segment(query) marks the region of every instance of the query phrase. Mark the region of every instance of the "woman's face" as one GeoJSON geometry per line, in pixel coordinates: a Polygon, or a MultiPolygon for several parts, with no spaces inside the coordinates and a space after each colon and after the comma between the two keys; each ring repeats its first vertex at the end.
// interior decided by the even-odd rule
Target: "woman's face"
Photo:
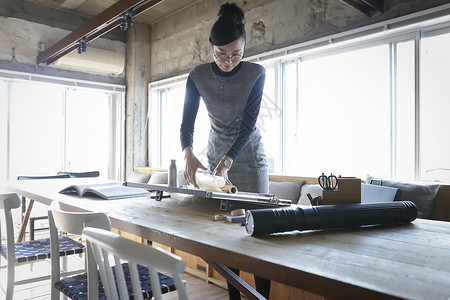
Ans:
{"type": "Polygon", "coordinates": [[[241,37],[236,40],[228,44],[221,46],[217,46],[213,45],[213,52],[214,60],[217,65],[221,71],[225,72],[229,72],[233,70],[240,62],[243,56],[244,48],[245,44],[244,39],[241,37]]]}

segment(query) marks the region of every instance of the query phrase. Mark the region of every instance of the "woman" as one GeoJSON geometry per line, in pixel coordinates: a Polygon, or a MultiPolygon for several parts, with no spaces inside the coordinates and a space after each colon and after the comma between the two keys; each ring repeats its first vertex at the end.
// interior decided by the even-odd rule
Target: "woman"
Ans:
{"type": "MultiPolygon", "coordinates": [[[[209,174],[221,176],[230,184],[234,183],[240,191],[259,193],[268,193],[268,175],[266,159],[259,130],[256,126],[256,121],[259,113],[265,80],[265,69],[257,64],[242,61],[246,39],[244,23],[244,13],[237,5],[228,3],[221,6],[218,19],[212,27],[209,40],[212,46],[214,62],[200,65],[194,68],[190,73],[187,81],[183,117],[180,133],[181,144],[185,155],[185,169],[184,173],[186,181],[198,188],[195,177],[197,169],[208,170],[195,156],[192,149],[194,125],[201,97],[206,105],[211,125],[207,151],[209,174]]],[[[270,291],[270,281],[255,277],[257,288],[267,299],[270,291]]],[[[232,286],[228,284],[230,299],[240,299],[239,292],[232,286]]]]}

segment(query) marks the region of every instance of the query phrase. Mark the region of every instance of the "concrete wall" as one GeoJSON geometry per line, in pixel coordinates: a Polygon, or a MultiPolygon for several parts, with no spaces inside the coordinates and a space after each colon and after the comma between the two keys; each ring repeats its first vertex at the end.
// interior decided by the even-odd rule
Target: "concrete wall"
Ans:
{"type": "MultiPolygon", "coordinates": [[[[247,45],[245,55],[250,56],[349,30],[394,18],[448,3],[448,0],[408,0],[404,1],[394,0],[385,0],[385,13],[378,12],[369,17],[352,7],[338,0],[258,0],[246,1],[241,0],[235,1],[246,13],[247,45]]],[[[221,4],[227,1],[209,0],[204,0],[157,23],[152,26],[151,73],[151,80],[154,81],[186,73],[200,63],[212,61],[212,52],[208,40],[210,29],[217,18],[217,14],[221,4]]]]}
{"type": "Polygon", "coordinates": [[[146,166],[148,163],[148,128],[147,124],[148,90],[148,83],[150,79],[150,72],[149,71],[151,63],[149,59],[151,51],[150,43],[151,29],[149,25],[143,24],[136,24],[127,32],[127,63],[126,67],[127,71],[126,118],[126,177],[132,172],[134,166],[146,166]]]}

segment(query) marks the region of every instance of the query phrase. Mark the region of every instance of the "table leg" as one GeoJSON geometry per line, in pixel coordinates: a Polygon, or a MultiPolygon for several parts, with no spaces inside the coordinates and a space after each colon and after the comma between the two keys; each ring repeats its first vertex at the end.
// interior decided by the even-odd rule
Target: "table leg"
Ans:
{"type": "Polygon", "coordinates": [[[251,286],[240,278],[240,277],[230,270],[227,266],[210,261],[206,260],[207,264],[212,267],[229,282],[247,297],[251,299],[265,300],[266,299],[251,286]]]}
{"type": "Polygon", "coordinates": [[[25,216],[23,220],[19,234],[17,240],[18,243],[24,241],[26,228],[30,217],[31,212],[34,202],[35,201],[30,199],[30,202],[27,208],[25,216]]]}

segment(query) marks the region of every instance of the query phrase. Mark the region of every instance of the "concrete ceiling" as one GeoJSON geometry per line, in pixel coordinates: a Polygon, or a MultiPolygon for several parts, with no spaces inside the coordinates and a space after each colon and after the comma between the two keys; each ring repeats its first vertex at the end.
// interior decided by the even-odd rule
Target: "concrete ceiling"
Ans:
{"type": "MultiPolygon", "coordinates": [[[[27,2],[73,13],[87,17],[93,17],[99,14],[119,0],[24,0],[27,2]]],[[[202,0],[165,0],[154,6],[143,13],[137,16],[135,21],[142,23],[153,24],[176,12],[184,9],[202,0]]]]}

